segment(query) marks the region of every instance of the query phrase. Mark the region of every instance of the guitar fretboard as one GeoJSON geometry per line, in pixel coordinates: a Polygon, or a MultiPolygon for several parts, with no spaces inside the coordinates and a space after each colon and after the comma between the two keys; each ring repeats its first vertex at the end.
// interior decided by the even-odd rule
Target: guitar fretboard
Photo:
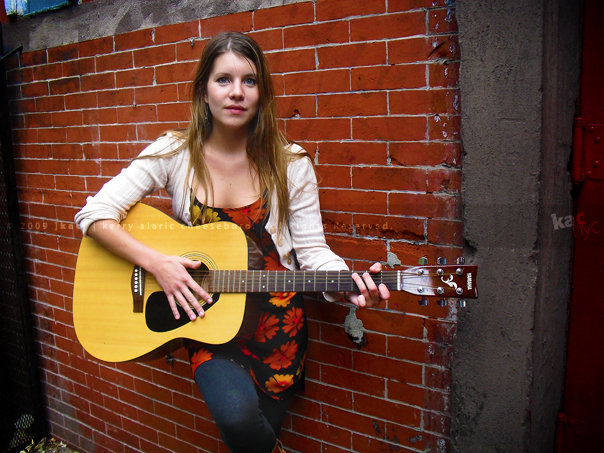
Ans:
{"type": "MultiPolygon", "coordinates": [[[[204,284],[209,292],[242,293],[265,292],[308,292],[355,291],[357,287],[352,278],[353,271],[277,271],[255,270],[212,270],[192,272],[193,277],[204,284]]],[[[383,283],[391,290],[400,290],[399,279],[400,271],[384,271],[380,273],[371,274],[373,279],[377,285],[383,283]]]]}

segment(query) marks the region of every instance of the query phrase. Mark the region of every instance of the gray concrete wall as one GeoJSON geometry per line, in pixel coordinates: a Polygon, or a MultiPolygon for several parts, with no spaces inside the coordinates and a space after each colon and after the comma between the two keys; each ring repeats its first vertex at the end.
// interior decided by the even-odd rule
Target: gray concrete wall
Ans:
{"type": "Polygon", "coordinates": [[[5,49],[12,49],[22,44],[25,52],[126,33],[131,31],[176,23],[181,23],[199,19],[295,3],[306,0],[238,0],[234,1],[198,0],[180,0],[176,1],[154,0],[135,1],[113,0],[98,0],[27,18],[27,26],[21,26],[19,21],[2,25],[5,49]]]}
{"type": "Polygon", "coordinates": [[[480,267],[479,276],[480,300],[460,314],[452,368],[452,446],[458,452],[492,452],[553,451],[556,415],[561,403],[564,372],[567,312],[572,235],[570,231],[553,231],[551,213],[570,214],[571,200],[568,166],[575,101],[578,97],[580,40],[580,2],[566,0],[497,2],[482,0],[460,0],[457,5],[462,60],[460,81],[462,114],[464,226],[468,250],[480,267]]]}

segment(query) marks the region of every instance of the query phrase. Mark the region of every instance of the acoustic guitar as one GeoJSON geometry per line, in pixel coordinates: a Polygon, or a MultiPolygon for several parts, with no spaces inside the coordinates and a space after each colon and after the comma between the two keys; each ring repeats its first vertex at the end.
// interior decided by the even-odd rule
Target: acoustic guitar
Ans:
{"type": "MultiPolygon", "coordinates": [[[[87,352],[100,360],[118,362],[136,359],[176,339],[184,338],[212,344],[225,343],[235,337],[242,323],[245,307],[246,293],[261,292],[296,292],[353,291],[357,288],[351,277],[352,271],[285,271],[247,270],[248,250],[245,234],[239,226],[230,222],[217,222],[193,227],[182,225],[155,208],[139,203],[131,209],[121,225],[137,239],[165,254],[182,256],[202,262],[200,268],[190,271],[191,275],[213,296],[214,303],[202,305],[206,315],[191,322],[182,309],[180,319],[176,321],[169,307],[166,296],[152,275],[146,273],[144,269],[118,257],[90,238],[84,237],[81,242],[76,265],[73,299],[74,325],[78,339],[87,352]]],[[[460,264],[454,265],[420,266],[372,274],[377,284],[383,283],[392,291],[404,291],[421,296],[420,303],[426,303],[425,297],[438,296],[442,304],[450,297],[467,299],[477,297],[476,280],[477,267],[460,264]]]]}

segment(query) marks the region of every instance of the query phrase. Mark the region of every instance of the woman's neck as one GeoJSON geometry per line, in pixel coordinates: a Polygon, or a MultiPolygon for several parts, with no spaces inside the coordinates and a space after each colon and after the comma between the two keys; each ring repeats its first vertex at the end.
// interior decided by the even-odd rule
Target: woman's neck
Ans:
{"type": "Polygon", "coordinates": [[[229,155],[245,154],[247,150],[247,146],[248,134],[247,130],[243,131],[222,131],[218,129],[214,129],[204,143],[204,147],[206,150],[210,150],[215,153],[223,153],[229,155]]]}

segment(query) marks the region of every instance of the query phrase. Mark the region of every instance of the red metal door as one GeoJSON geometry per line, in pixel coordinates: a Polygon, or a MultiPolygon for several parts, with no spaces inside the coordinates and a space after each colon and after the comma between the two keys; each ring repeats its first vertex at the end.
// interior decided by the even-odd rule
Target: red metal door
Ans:
{"type": "Polygon", "coordinates": [[[587,452],[604,451],[604,359],[602,349],[604,342],[604,297],[599,285],[604,282],[604,89],[604,70],[602,44],[604,40],[604,3],[600,0],[585,0],[580,113],[575,125],[572,174],[576,187],[575,210],[574,215],[567,219],[558,219],[559,223],[555,227],[572,225],[574,236],[574,249],[571,303],[564,408],[560,416],[558,452],[587,452]]]}

